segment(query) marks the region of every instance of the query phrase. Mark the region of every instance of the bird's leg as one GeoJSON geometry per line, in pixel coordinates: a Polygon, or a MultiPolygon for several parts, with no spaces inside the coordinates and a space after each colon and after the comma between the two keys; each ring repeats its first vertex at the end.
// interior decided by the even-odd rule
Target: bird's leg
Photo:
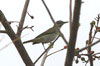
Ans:
{"type": "MultiPolygon", "coordinates": [[[[61,36],[59,34],[58,37],[52,42],[49,43],[52,44],[52,43],[54,44],[50,47],[52,48],[57,39],[61,36]]],[[[42,43],[44,50],[46,50],[45,45],[44,47],[44,43],[42,43]]]]}
{"type": "Polygon", "coordinates": [[[42,45],[44,49],[45,51],[46,49],[44,45],[44,43],[42,43],[42,45]]]}
{"type": "Polygon", "coordinates": [[[51,48],[53,48],[53,46],[56,41],[60,36],[59,34],[58,36],[54,41],[50,42],[49,46],[51,43],[52,45],[51,48]],[[54,44],[52,44],[52,43],[53,43],[54,44]]]}

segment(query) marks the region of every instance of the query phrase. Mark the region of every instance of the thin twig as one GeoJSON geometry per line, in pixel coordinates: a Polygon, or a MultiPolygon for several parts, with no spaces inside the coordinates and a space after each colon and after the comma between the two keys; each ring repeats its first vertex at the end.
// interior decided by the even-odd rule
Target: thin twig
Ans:
{"type": "Polygon", "coordinates": [[[95,39],[99,39],[100,41],[100,38],[94,37],[95,39]]]}
{"type": "Polygon", "coordinates": [[[47,6],[45,2],[43,1],[45,0],[42,0],[43,3],[50,17],[52,21],[56,27],[58,31],[60,34],[60,35],[66,44],[67,46],[68,44],[68,43],[64,36],[61,32],[57,24],[56,24],[54,19],[51,13],[50,12],[50,11],[47,6]]]}
{"type": "MultiPolygon", "coordinates": [[[[0,47],[0,51],[4,50],[6,48],[13,43],[11,42],[9,42],[9,43],[1,48],[0,47]]],[[[12,41],[15,42],[20,39],[20,38],[17,38],[12,41]]],[[[22,38],[26,36],[27,35],[29,34],[27,34],[21,37],[22,38]]]]}
{"type": "Polygon", "coordinates": [[[8,33],[4,30],[0,30],[0,33],[8,33]]]}
{"type": "MultiPolygon", "coordinates": [[[[98,27],[99,24],[100,14],[99,14],[96,21],[97,21],[97,27],[95,24],[95,28],[98,27]]],[[[91,41],[91,43],[92,43],[94,39],[97,32],[95,29],[95,31],[93,37],[91,41]]]]}
{"type": "Polygon", "coordinates": [[[85,47],[77,51],[78,53],[84,51],[84,50],[97,44],[100,42],[100,39],[98,40],[92,44],[85,47]]]}
{"type": "Polygon", "coordinates": [[[34,19],[34,16],[33,16],[29,14],[31,13],[27,12],[31,19],[34,19]]]}
{"type": "Polygon", "coordinates": [[[19,41],[18,39],[15,43],[14,41],[13,43],[18,51],[20,55],[26,66],[34,66],[34,65],[26,50],[25,49],[18,35],[15,34],[15,33],[9,24],[5,16],[1,10],[0,11],[0,20],[2,24],[7,32],[8,35],[12,41],[18,38],[19,38],[19,41]]]}
{"type": "Polygon", "coordinates": [[[41,66],[44,66],[45,60],[46,62],[47,55],[50,49],[50,47],[45,53],[41,63],[41,66]]]}
{"type": "Polygon", "coordinates": [[[75,0],[75,4],[74,8],[73,19],[71,29],[69,41],[68,48],[65,61],[65,66],[72,66],[73,62],[74,54],[76,43],[78,30],[79,26],[80,12],[81,8],[81,4],[82,0],[75,0]]]}
{"type": "Polygon", "coordinates": [[[27,29],[32,29],[30,30],[34,31],[33,28],[35,26],[32,26],[28,27],[30,26],[25,26],[25,28],[24,26],[22,30],[27,29]]]}
{"type": "Polygon", "coordinates": [[[69,16],[69,20],[70,24],[69,22],[70,27],[70,31],[71,33],[71,29],[72,19],[72,0],[70,0],[69,10],[70,14],[69,13],[70,18],[69,16]]]}
{"type": "MultiPolygon", "coordinates": [[[[89,38],[88,43],[87,45],[91,45],[93,40],[92,39],[92,32],[94,25],[92,21],[90,24],[91,26],[89,34],[89,38]]],[[[92,55],[90,54],[89,54],[91,51],[91,47],[89,47],[88,50],[87,50],[89,55],[88,54],[88,58],[90,61],[90,66],[94,66],[93,65],[92,55]]],[[[94,35],[95,37],[95,34],[94,35]]]]}
{"type": "Polygon", "coordinates": [[[20,37],[22,31],[25,19],[28,7],[30,0],[26,0],[23,10],[19,24],[18,31],[17,29],[17,33],[20,37]]]}
{"type": "MultiPolygon", "coordinates": [[[[92,38],[92,32],[93,28],[95,25],[95,21],[93,21],[89,24],[91,24],[90,33],[89,34],[89,38],[88,45],[92,44],[92,43],[97,32],[96,29],[92,38]]],[[[90,61],[90,66],[93,66],[93,58],[91,54],[88,56],[88,57],[90,61]]],[[[97,21],[97,26],[95,27],[98,27],[99,21],[99,17],[100,19],[99,14],[96,21],[97,21]]],[[[91,47],[88,48],[88,53],[92,52],[91,51],[91,47]]]]}
{"type": "Polygon", "coordinates": [[[9,24],[14,23],[19,23],[19,21],[9,21],[8,20],[9,24]]]}
{"type": "Polygon", "coordinates": [[[92,55],[96,55],[100,54],[100,52],[96,53],[92,55]]]}
{"type": "Polygon", "coordinates": [[[59,37],[60,35],[51,43],[50,43],[49,47],[46,49],[45,50],[37,59],[34,63],[35,64],[45,53],[46,52],[53,46],[55,42],[59,37]]]}
{"type": "Polygon", "coordinates": [[[99,25],[100,15],[99,13],[96,21],[97,21],[97,27],[99,25]]]}
{"type": "Polygon", "coordinates": [[[46,56],[51,56],[52,55],[65,49],[66,48],[62,48],[62,49],[56,51],[46,56]]]}

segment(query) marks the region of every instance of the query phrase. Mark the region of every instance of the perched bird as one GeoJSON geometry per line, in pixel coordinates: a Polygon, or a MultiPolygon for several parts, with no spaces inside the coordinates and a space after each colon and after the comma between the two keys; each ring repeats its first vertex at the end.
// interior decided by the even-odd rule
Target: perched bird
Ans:
{"type": "MultiPolygon", "coordinates": [[[[42,44],[51,42],[55,39],[60,35],[55,25],[51,28],[50,28],[46,31],[37,36],[36,38],[23,42],[23,44],[31,42],[33,42],[33,44],[35,44],[42,43],[42,44]]],[[[56,22],[56,23],[60,29],[65,23],[69,23],[67,22],[65,22],[60,20],[56,22]]]]}

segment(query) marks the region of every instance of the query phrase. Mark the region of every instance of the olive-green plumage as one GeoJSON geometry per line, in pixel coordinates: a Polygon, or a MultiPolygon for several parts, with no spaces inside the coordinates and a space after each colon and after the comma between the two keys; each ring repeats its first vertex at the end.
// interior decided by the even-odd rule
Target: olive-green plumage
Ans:
{"type": "MultiPolygon", "coordinates": [[[[56,27],[55,28],[55,24],[53,27],[42,33],[35,38],[27,41],[23,42],[23,44],[31,42],[33,42],[33,44],[44,43],[42,44],[51,42],[58,37],[56,36],[59,36],[59,33],[56,27]]],[[[63,24],[67,23],[68,22],[64,22],[60,20],[55,23],[57,24],[59,28],[61,28],[63,24]]]]}

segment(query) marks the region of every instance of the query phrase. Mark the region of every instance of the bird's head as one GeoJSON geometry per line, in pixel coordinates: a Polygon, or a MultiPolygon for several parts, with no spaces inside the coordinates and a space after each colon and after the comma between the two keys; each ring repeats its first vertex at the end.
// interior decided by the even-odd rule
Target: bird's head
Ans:
{"type": "Polygon", "coordinates": [[[65,22],[60,20],[55,23],[59,26],[57,27],[61,27],[66,23],[68,23],[68,21],[65,22]]]}

